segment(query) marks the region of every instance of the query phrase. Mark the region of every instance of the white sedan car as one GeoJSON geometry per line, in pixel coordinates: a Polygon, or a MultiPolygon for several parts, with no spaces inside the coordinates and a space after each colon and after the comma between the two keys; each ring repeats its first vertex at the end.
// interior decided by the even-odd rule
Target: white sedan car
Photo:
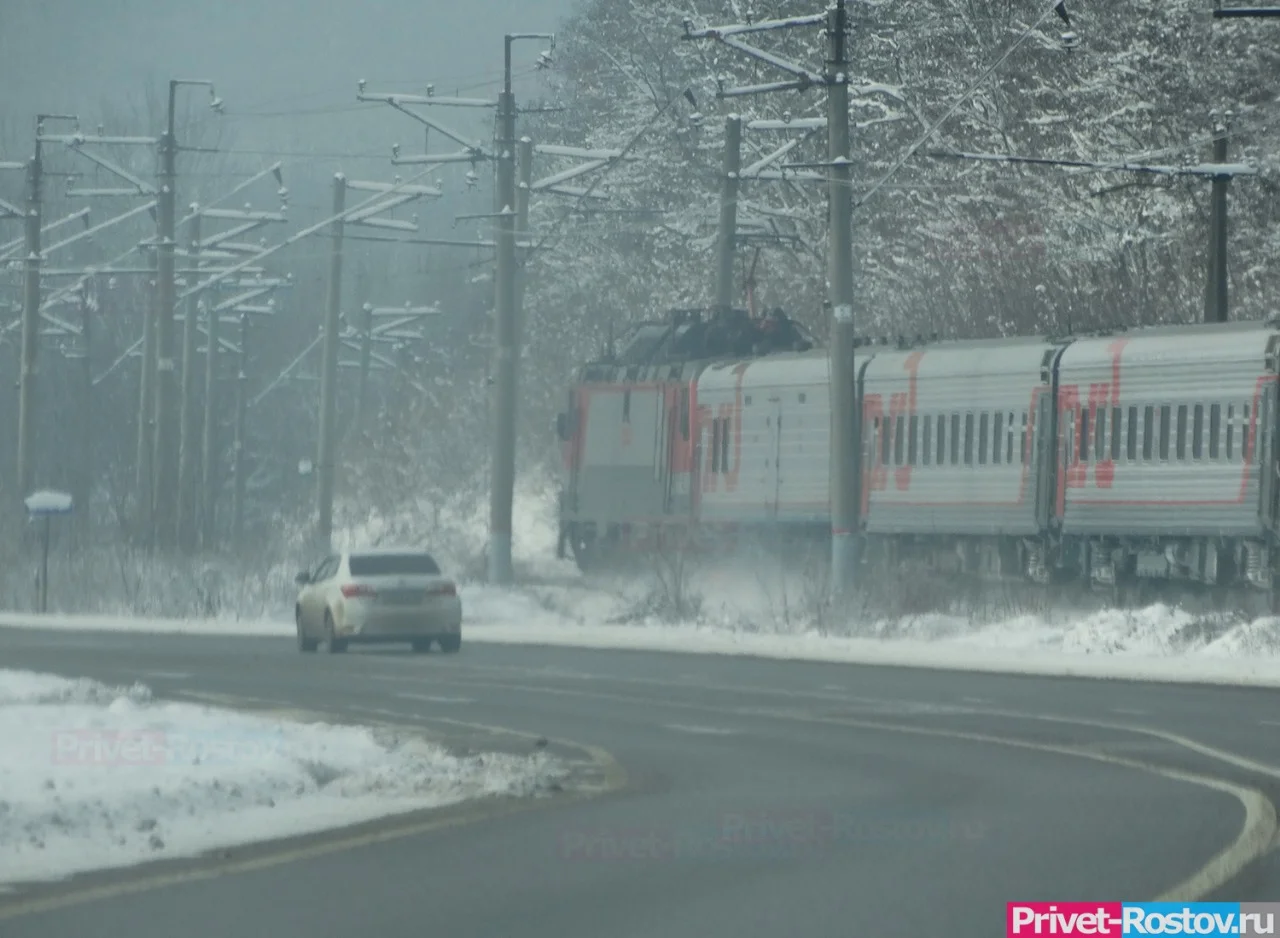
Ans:
{"type": "Polygon", "coordinates": [[[346,651],[349,643],[409,642],[415,651],[427,652],[435,641],[446,654],[460,651],[462,609],[455,582],[443,574],[435,560],[426,551],[380,549],[331,555],[313,570],[299,573],[296,580],[300,587],[295,610],[298,647],[302,652],[314,652],[322,640],[332,654],[346,651]]]}

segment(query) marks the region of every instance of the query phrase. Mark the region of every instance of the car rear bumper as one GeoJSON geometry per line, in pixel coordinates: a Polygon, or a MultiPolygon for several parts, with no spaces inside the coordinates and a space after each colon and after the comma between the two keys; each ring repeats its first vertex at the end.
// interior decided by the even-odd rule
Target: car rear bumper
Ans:
{"type": "Polygon", "coordinates": [[[454,597],[432,601],[424,606],[412,607],[382,607],[366,602],[346,604],[341,621],[336,630],[340,636],[352,641],[403,641],[418,637],[436,637],[460,634],[462,613],[460,600],[454,597]]]}

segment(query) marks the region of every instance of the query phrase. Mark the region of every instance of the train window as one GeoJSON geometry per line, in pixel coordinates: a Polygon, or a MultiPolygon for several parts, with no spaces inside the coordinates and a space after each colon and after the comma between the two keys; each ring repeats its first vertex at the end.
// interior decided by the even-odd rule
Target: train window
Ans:
{"type": "Polygon", "coordinates": [[[905,444],[904,419],[900,414],[896,419],[894,429],[894,465],[900,466],[904,464],[904,442],[905,444]]]}
{"type": "Polygon", "coordinates": [[[744,399],[744,406],[750,406],[752,402],[752,395],[746,395],[744,399]]]}
{"type": "Polygon", "coordinates": [[[1095,413],[1095,433],[1094,456],[1096,462],[1104,462],[1107,457],[1107,430],[1108,408],[1098,407],[1095,413]]]}
{"type": "Polygon", "coordinates": [[[1208,438],[1209,436],[1208,456],[1209,460],[1218,460],[1220,453],[1219,441],[1221,420],[1221,404],[1210,404],[1208,438]]]}
{"type": "Polygon", "coordinates": [[[1251,456],[1251,441],[1250,436],[1252,428],[1250,423],[1251,405],[1247,402],[1243,407],[1241,424],[1240,447],[1242,459],[1247,462],[1251,456]]]}
{"type": "Polygon", "coordinates": [[[891,458],[890,439],[890,428],[891,422],[888,418],[884,418],[881,427],[881,439],[880,444],[881,464],[885,465],[889,464],[891,458]]]}
{"type": "Polygon", "coordinates": [[[1234,461],[1234,425],[1235,419],[1234,412],[1235,410],[1234,405],[1229,404],[1226,411],[1225,446],[1225,459],[1228,461],[1234,461]]]}
{"type": "Polygon", "coordinates": [[[937,465],[943,465],[946,461],[946,428],[947,420],[946,415],[939,415],[937,418],[937,434],[936,461],[937,465]]]}
{"type": "Polygon", "coordinates": [[[680,423],[681,433],[683,440],[688,441],[690,437],[690,393],[688,387],[681,388],[680,403],[680,423]]]}
{"type": "Polygon", "coordinates": [[[989,432],[989,414],[984,412],[979,419],[978,460],[978,465],[986,465],[989,452],[988,434],[989,432]]]}
{"type": "Polygon", "coordinates": [[[918,417],[914,415],[909,418],[908,443],[908,453],[907,464],[913,466],[917,465],[918,457],[918,417]]]}
{"type": "Polygon", "coordinates": [[[964,441],[964,464],[967,466],[972,466],[974,461],[974,415],[968,412],[965,416],[964,441]]]}
{"type": "Polygon", "coordinates": [[[1191,451],[1192,459],[1199,460],[1203,458],[1203,433],[1204,413],[1202,404],[1196,404],[1194,408],[1191,434],[1192,442],[1191,451]]]}
{"type": "Polygon", "coordinates": [[[1160,438],[1159,459],[1168,461],[1170,453],[1171,415],[1171,409],[1170,405],[1163,405],[1160,409],[1160,438]]]}
{"type": "Polygon", "coordinates": [[[729,458],[729,430],[731,417],[722,418],[721,425],[722,423],[720,442],[721,450],[720,463],[722,472],[728,472],[729,458]]]}
{"type": "Polygon", "coordinates": [[[1188,406],[1184,404],[1178,406],[1176,433],[1176,458],[1180,461],[1187,459],[1188,415],[1188,406]]]}
{"type": "Polygon", "coordinates": [[[630,414],[631,392],[629,389],[624,391],[623,400],[623,414],[622,418],[623,422],[630,423],[630,414]]]}
{"type": "Polygon", "coordinates": [[[720,470],[720,462],[719,458],[720,450],[721,420],[717,418],[712,420],[711,465],[711,473],[718,473],[720,470]]]}
{"type": "Polygon", "coordinates": [[[806,395],[803,391],[798,394],[798,403],[806,403],[806,395]]]}
{"type": "Polygon", "coordinates": [[[1090,411],[1086,408],[1081,408],[1079,415],[1079,449],[1078,462],[1085,463],[1089,462],[1090,438],[1089,432],[1090,422],[1090,411]]]}
{"type": "Polygon", "coordinates": [[[1111,411],[1111,448],[1110,457],[1113,462],[1119,460],[1121,456],[1121,445],[1122,411],[1121,407],[1113,407],[1111,411]]]}
{"type": "Polygon", "coordinates": [[[1004,446],[1003,421],[1004,413],[996,413],[994,417],[993,434],[993,464],[1000,464],[1002,453],[1004,446]]]}
{"type": "Polygon", "coordinates": [[[932,447],[933,438],[932,415],[927,415],[923,417],[922,439],[922,463],[925,467],[931,465],[932,447]]]}
{"type": "Polygon", "coordinates": [[[1138,430],[1139,426],[1138,415],[1138,408],[1132,406],[1128,409],[1127,424],[1127,459],[1131,462],[1137,461],[1138,457],[1138,430]]]}
{"type": "Polygon", "coordinates": [[[868,441],[868,450],[871,455],[871,465],[876,467],[882,459],[883,453],[881,449],[878,445],[880,439],[881,417],[873,418],[870,437],[868,441]]]}
{"type": "Polygon", "coordinates": [[[1007,413],[1006,446],[1006,453],[1005,462],[1008,464],[1014,464],[1014,438],[1015,416],[1013,412],[1007,413]]]}
{"type": "Polygon", "coordinates": [[[952,414],[950,431],[951,435],[950,448],[950,464],[955,465],[960,465],[960,449],[961,433],[960,414],[952,414]]]}
{"type": "Polygon", "coordinates": [[[1062,454],[1063,466],[1069,466],[1074,463],[1077,446],[1076,424],[1077,412],[1073,409],[1066,412],[1062,434],[1063,444],[1062,454]]]}
{"type": "Polygon", "coordinates": [[[1022,412],[1022,421],[1019,456],[1020,462],[1024,463],[1028,462],[1027,454],[1028,438],[1028,412],[1022,412]]]}

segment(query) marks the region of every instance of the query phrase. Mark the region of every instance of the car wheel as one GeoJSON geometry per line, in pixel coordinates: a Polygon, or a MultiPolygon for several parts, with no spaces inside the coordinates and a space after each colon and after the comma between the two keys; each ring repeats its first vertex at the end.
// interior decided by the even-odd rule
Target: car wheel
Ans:
{"type": "Polygon", "coordinates": [[[315,652],[318,646],[318,641],[306,637],[303,627],[301,609],[295,610],[295,621],[297,637],[298,650],[305,653],[310,653],[315,652]]]}
{"type": "Polygon", "coordinates": [[[432,639],[420,639],[412,641],[412,648],[415,653],[427,653],[430,651],[432,644],[432,639]]]}
{"type": "Polygon", "coordinates": [[[336,638],[334,623],[330,612],[326,611],[325,620],[325,632],[328,652],[332,654],[341,653],[347,651],[347,641],[336,638]]]}
{"type": "Polygon", "coordinates": [[[444,636],[439,639],[441,650],[445,653],[457,653],[461,647],[461,636],[456,634],[454,635],[444,636]]]}

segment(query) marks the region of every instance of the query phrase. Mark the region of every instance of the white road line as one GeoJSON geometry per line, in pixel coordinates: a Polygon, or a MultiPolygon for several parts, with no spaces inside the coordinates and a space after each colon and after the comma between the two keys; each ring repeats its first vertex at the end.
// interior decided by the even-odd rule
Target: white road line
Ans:
{"type": "Polygon", "coordinates": [[[665,724],[664,728],[679,732],[687,733],[697,735],[738,735],[740,730],[711,726],[706,726],[679,724],[665,724]]]}
{"type": "Polygon", "coordinates": [[[399,692],[394,695],[400,698],[433,703],[456,704],[474,703],[476,699],[467,697],[457,697],[426,695],[404,692],[399,692]]]}

